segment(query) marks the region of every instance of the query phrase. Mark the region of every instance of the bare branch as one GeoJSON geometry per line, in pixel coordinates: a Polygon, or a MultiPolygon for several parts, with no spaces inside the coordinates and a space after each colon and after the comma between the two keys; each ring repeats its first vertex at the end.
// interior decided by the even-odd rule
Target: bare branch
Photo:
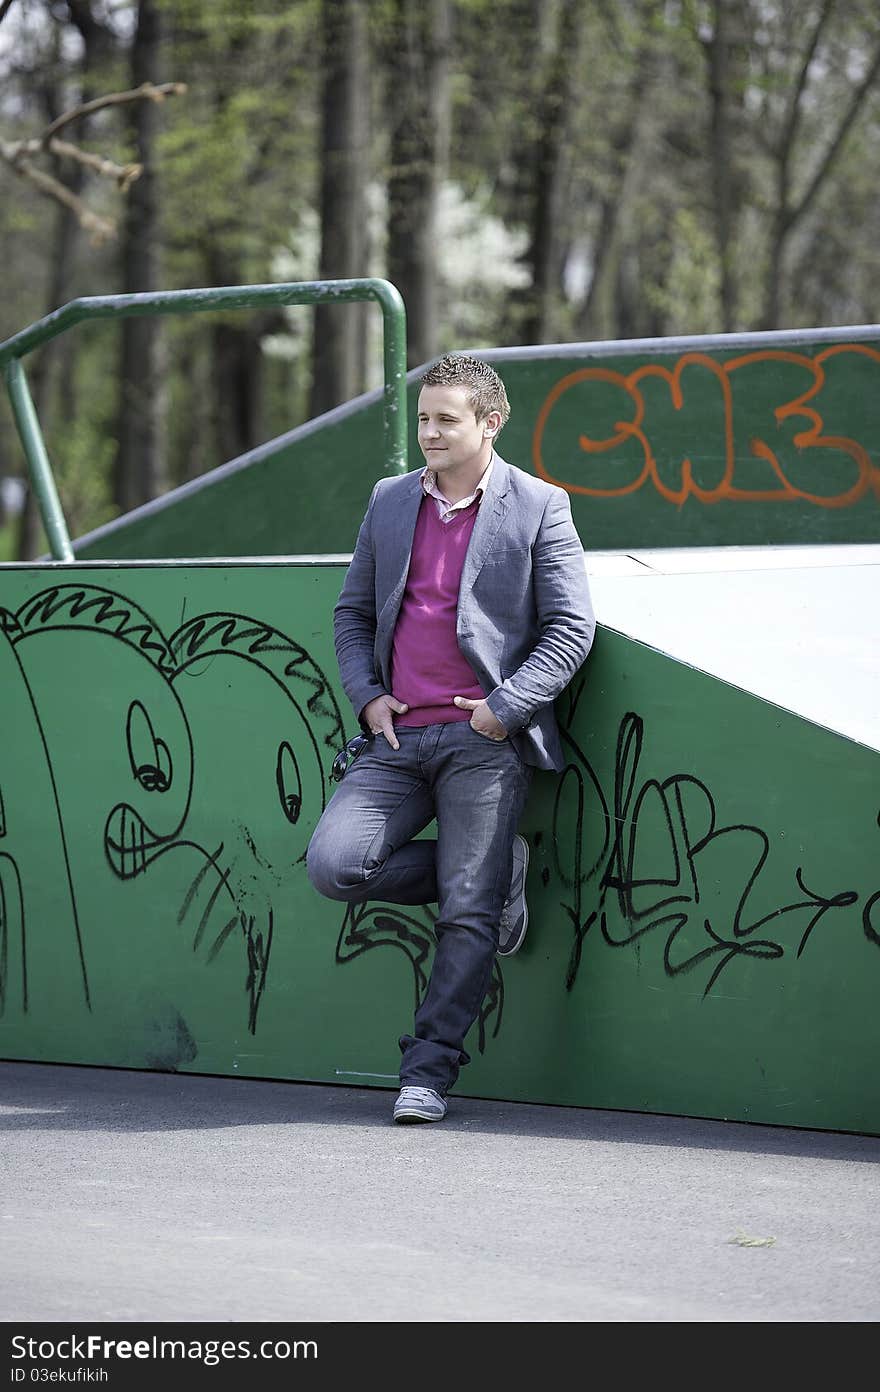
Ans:
{"type": "MultiPolygon", "coordinates": [[[[48,154],[69,159],[105,178],[113,179],[123,194],[143,172],[142,164],[134,163],[120,165],[100,155],[82,149],[74,143],[58,139],[57,132],[76,119],[103,108],[143,100],[162,102],[167,96],[185,93],[187,89],[184,83],[169,83],[158,85],[144,83],[138,88],[123,92],[108,94],[82,104],[58,117],[39,138],[12,142],[0,140],[0,159],[47,196],[69,208],[74,214],[82,227],[90,233],[94,245],[116,235],[116,223],[95,213],[65,184],[39,168],[30,157],[48,154]]],[[[0,20],[12,0],[0,0],[0,20]]]]}
{"type": "Polygon", "coordinates": [[[806,48],[796,82],[793,87],[788,111],[779,143],[779,152],[781,160],[786,166],[793,145],[801,111],[801,102],[806,85],[808,74],[816,53],[823,31],[831,16],[836,0],[825,0],[806,48]]]}
{"type": "Polygon", "coordinates": [[[5,143],[0,145],[0,155],[9,163],[16,173],[32,182],[41,192],[71,209],[82,227],[89,232],[93,243],[97,245],[116,235],[116,228],[114,223],[92,212],[81,199],[62,183],[39,169],[28,159],[20,156],[9,160],[5,143]]]}
{"type": "Polygon", "coordinates": [[[48,147],[48,152],[59,157],[67,158],[91,170],[100,176],[113,180],[123,193],[143,173],[143,166],[137,163],[120,165],[98,154],[86,151],[73,143],[53,138],[46,148],[41,138],[11,142],[0,142],[0,156],[13,167],[28,156],[42,154],[48,147]]]}
{"type": "Polygon", "coordinates": [[[72,143],[52,138],[49,147],[51,152],[59,156],[66,157],[90,169],[100,176],[114,181],[121,192],[125,193],[132,182],[139,178],[143,171],[143,166],[138,163],[130,163],[122,166],[100,155],[85,151],[72,143]]]}
{"type": "Polygon", "coordinates": [[[61,115],[48,127],[43,136],[43,142],[46,146],[59,130],[73,121],[101,109],[141,100],[149,100],[159,103],[164,101],[167,96],[184,94],[187,90],[186,83],[168,83],[157,85],[145,83],[138,88],[117,93],[107,94],[84,103],[61,115]]]}
{"type": "Polygon", "coordinates": [[[796,208],[790,209],[788,221],[789,225],[801,218],[811,204],[828,173],[855,120],[864,101],[880,74],[880,45],[878,45],[871,64],[864,78],[853,94],[850,105],[843,117],[836,133],[811,181],[809,186],[796,208]]]}

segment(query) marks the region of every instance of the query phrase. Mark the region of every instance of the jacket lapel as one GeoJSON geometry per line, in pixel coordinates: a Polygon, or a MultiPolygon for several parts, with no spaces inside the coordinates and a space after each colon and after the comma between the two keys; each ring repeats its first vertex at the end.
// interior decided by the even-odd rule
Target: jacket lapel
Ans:
{"type": "Polygon", "coordinates": [[[411,475],[410,485],[397,505],[390,525],[384,527],[379,543],[386,553],[385,564],[387,575],[393,579],[377,619],[377,637],[391,632],[396,621],[403,595],[409,568],[415,528],[424,492],[421,485],[421,469],[411,475]]]}
{"type": "Polygon", "coordinates": [[[493,545],[509,509],[509,505],[505,496],[509,487],[509,465],[496,454],[488,486],[478,509],[473,531],[463,567],[459,595],[459,606],[472,587],[493,545]]]}

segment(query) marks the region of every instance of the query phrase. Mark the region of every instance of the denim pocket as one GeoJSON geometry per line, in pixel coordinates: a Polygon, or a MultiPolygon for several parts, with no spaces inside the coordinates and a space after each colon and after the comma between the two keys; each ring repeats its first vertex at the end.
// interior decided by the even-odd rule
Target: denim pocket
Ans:
{"type": "Polygon", "coordinates": [[[495,738],[489,735],[485,735],[476,729],[470,721],[467,726],[476,737],[476,738],[490,744],[503,744],[509,741],[509,737],[506,733],[502,738],[495,738]]]}

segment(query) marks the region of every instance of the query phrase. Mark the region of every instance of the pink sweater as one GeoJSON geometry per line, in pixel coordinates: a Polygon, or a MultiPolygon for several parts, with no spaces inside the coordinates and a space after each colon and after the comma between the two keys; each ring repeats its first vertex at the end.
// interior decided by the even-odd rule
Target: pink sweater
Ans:
{"type": "Polygon", "coordinates": [[[394,634],[392,657],[392,693],[409,707],[408,713],[395,717],[395,725],[412,727],[470,719],[470,713],[451,704],[456,694],[479,701],[485,694],[458,646],[456,635],[457,605],[463,564],[477,514],[478,501],[466,507],[444,523],[432,498],[423,498],[416,526],[407,582],[394,634]]]}

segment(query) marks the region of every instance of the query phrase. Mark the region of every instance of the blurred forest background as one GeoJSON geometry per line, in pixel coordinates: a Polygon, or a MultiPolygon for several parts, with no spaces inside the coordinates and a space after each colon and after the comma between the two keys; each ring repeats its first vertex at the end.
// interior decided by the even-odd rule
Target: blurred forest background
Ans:
{"type": "MultiPolygon", "coordinates": [[[[79,295],[379,275],[398,286],[407,308],[410,367],[450,349],[880,322],[880,7],[875,0],[248,0],[0,0],[0,342],[79,295]]],[[[27,359],[28,376],[73,537],[381,382],[381,311],[372,304],[135,320],[77,327],[27,359]]],[[[29,558],[47,550],[4,392],[0,404],[0,559],[29,558]]]]}

